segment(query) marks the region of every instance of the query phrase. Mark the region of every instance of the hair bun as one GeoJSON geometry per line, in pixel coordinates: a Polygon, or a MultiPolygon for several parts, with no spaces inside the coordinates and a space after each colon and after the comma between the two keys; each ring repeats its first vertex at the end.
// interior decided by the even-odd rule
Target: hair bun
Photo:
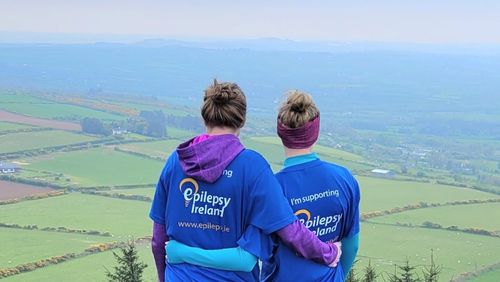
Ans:
{"type": "Polygon", "coordinates": [[[233,83],[219,83],[215,79],[213,85],[206,93],[206,98],[210,99],[214,104],[218,106],[226,104],[232,100],[236,98],[235,90],[236,91],[241,91],[237,85],[233,83]]]}
{"type": "Polygon", "coordinates": [[[290,95],[287,102],[290,106],[290,110],[293,112],[300,113],[305,113],[309,107],[311,107],[313,104],[312,98],[308,95],[296,92],[290,95]]]}
{"type": "Polygon", "coordinates": [[[228,103],[232,98],[231,92],[230,92],[225,89],[220,89],[219,91],[215,91],[213,95],[211,97],[212,101],[217,105],[222,105],[228,103]]]}

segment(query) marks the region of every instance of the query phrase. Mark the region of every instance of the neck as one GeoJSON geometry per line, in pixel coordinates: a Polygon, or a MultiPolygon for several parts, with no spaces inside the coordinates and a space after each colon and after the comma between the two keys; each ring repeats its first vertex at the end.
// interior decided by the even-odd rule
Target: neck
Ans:
{"type": "Polygon", "coordinates": [[[239,129],[237,129],[229,127],[207,127],[207,134],[210,135],[217,135],[232,134],[238,136],[239,134],[239,129]]]}
{"type": "Polygon", "coordinates": [[[308,154],[312,153],[312,147],[301,149],[293,149],[285,147],[285,156],[288,158],[296,156],[308,154]]]}

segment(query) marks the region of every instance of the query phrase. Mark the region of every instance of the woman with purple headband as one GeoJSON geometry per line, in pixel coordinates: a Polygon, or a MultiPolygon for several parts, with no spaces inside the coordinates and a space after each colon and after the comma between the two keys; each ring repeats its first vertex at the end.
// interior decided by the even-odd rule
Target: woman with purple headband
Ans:
{"type": "MultiPolygon", "coordinates": [[[[359,206],[360,196],[358,184],[350,172],[346,168],[320,160],[316,154],[312,153],[312,147],[319,137],[320,117],[319,111],[308,94],[295,91],[288,95],[286,102],[280,108],[277,120],[277,132],[284,146],[286,158],[283,168],[276,176],[292,209],[301,222],[325,242],[342,242],[342,256],[340,260],[341,267],[331,268],[325,266],[300,257],[281,240],[275,237],[274,255],[263,262],[261,281],[343,281],[346,277],[351,268],[357,253],[359,238],[359,206]]],[[[231,250],[207,251],[172,242],[168,247],[168,259],[174,263],[185,261],[193,263],[203,263],[207,266],[218,268],[238,265],[242,260],[235,249],[231,250]]],[[[256,240],[255,236],[248,240],[256,240]]]]}
{"type": "MultiPolygon", "coordinates": [[[[305,259],[311,259],[327,269],[335,269],[340,255],[340,249],[336,243],[325,243],[320,240],[298,220],[284,196],[280,186],[264,158],[254,151],[245,149],[238,139],[239,131],[244,126],[246,115],[246,99],[240,88],[235,83],[219,83],[215,80],[213,85],[206,89],[201,113],[207,128],[207,133],[196,137],[178,146],[168,159],[160,175],[149,216],[154,222],[153,226],[152,249],[160,281],[259,281],[259,270],[257,257],[263,260],[269,259],[273,248],[270,237],[273,233],[280,241],[280,245],[289,247],[305,259]],[[165,244],[172,239],[187,246],[208,250],[216,249],[221,259],[232,257],[241,263],[213,269],[202,263],[174,263],[169,259],[166,263],[165,244]],[[246,252],[238,246],[244,246],[246,252]]],[[[212,256],[200,260],[210,261],[212,256]]]]}

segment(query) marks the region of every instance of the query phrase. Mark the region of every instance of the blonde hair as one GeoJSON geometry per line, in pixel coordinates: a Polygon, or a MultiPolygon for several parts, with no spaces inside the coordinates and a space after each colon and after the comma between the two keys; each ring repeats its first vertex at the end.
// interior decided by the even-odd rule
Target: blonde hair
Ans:
{"type": "Polygon", "coordinates": [[[281,106],[278,113],[278,120],[284,125],[290,128],[295,128],[300,127],[317,117],[319,115],[319,111],[312,99],[311,95],[297,90],[293,90],[288,92],[286,100],[281,106]]]}
{"type": "Polygon", "coordinates": [[[201,109],[201,114],[204,120],[205,125],[209,127],[213,127],[217,126],[228,127],[236,129],[242,128],[244,126],[246,119],[246,109],[247,107],[245,94],[236,83],[225,82],[219,83],[215,78],[213,84],[206,89],[204,95],[204,102],[201,109]]]}

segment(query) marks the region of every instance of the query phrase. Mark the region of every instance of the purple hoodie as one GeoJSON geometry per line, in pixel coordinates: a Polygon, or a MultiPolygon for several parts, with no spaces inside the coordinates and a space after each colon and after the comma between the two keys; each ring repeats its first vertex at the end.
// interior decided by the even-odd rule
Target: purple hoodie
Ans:
{"type": "Polygon", "coordinates": [[[222,174],[226,168],[240,152],[244,150],[244,146],[240,142],[237,136],[230,134],[218,135],[210,136],[205,134],[199,136],[179,145],[177,151],[182,169],[187,176],[210,183],[215,182],[222,174]]]}
{"type": "MultiPolygon", "coordinates": [[[[186,175],[193,178],[211,183],[215,182],[222,174],[225,169],[244,148],[237,136],[232,134],[216,135],[211,136],[203,134],[179,145],[177,151],[181,167],[186,175]]],[[[293,223],[277,231],[278,236],[291,248],[295,250],[304,257],[325,264],[330,264],[337,258],[338,250],[335,245],[325,243],[318,239],[313,233],[297,220],[293,223]]],[[[164,281],[164,276],[160,275],[165,272],[165,242],[168,238],[165,233],[166,226],[154,223],[153,230],[152,248],[160,281],[164,281]]]]}

